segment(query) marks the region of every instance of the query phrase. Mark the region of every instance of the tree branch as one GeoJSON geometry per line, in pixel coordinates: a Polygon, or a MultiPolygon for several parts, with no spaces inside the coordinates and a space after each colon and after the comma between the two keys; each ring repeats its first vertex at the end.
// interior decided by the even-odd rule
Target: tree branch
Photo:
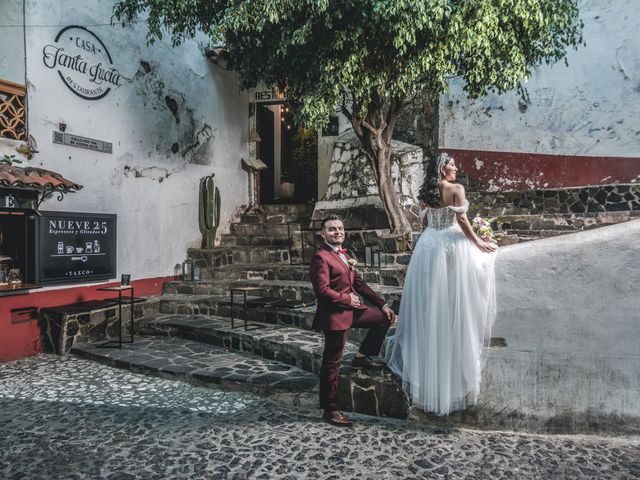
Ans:
{"type": "Polygon", "coordinates": [[[375,134],[378,132],[378,129],[377,129],[373,126],[366,120],[362,120],[362,125],[368,129],[371,132],[375,134]]]}
{"type": "Polygon", "coordinates": [[[406,104],[406,102],[399,98],[392,98],[387,116],[388,122],[384,131],[383,135],[385,143],[390,144],[392,139],[393,131],[394,133],[395,124],[406,104]]]}

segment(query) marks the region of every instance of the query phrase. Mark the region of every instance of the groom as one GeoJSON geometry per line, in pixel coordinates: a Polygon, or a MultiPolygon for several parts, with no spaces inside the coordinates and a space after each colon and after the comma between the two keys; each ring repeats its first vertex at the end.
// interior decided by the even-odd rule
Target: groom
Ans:
{"type": "Polygon", "coordinates": [[[371,289],[348,263],[349,258],[342,246],[345,234],[342,220],[336,216],[331,216],[322,221],[320,233],[325,243],[317,252],[311,262],[310,275],[317,301],[317,309],[313,325],[314,329],[323,331],[325,340],[320,375],[320,406],[324,409],[323,419],[332,424],[339,426],[350,426],[354,423],[338,410],[338,373],[349,328],[354,327],[370,329],[352,363],[354,368],[381,369],[385,364],[372,360],[369,356],[378,354],[390,325],[395,322],[395,314],[382,298],[371,289]],[[376,309],[362,304],[358,293],[376,307],[376,309]]]}

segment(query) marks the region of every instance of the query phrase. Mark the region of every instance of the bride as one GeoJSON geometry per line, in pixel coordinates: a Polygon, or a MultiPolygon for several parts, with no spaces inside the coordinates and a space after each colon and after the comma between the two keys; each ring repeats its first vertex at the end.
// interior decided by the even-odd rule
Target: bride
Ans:
{"type": "Polygon", "coordinates": [[[405,390],[409,392],[414,405],[439,415],[446,415],[453,411],[463,409],[476,403],[480,387],[483,347],[488,344],[492,324],[495,317],[495,292],[494,263],[496,246],[481,239],[475,234],[466,215],[469,206],[463,186],[454,183],[457,171],[454,159],[443,153],[431,161],[418,199],[429,207],[420,213],[428,225],[416,244],[407,270],[395,335],[387,338],[385,358],[390,369],[402,379],[405,390]]]}

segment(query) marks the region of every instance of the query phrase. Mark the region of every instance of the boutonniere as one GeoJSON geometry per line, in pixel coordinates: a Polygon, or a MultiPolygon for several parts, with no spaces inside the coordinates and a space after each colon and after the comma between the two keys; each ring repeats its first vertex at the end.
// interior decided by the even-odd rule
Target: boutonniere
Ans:
{"type": "Polygon", "coordinates": [[[347,261],[351,271],[355,271],[355,268],[358,263],[356,259],[354,258],[349,258],[347,261]]]}

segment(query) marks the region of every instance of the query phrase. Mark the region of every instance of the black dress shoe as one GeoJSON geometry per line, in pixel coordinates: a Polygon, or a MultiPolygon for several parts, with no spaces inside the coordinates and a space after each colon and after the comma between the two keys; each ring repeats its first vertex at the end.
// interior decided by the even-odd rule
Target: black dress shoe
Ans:
{"type": "Polygon", "coordinates": [[[352,362],[352,367],[357,369],[360,368],[378,370],[383,368],[385,364],[383,362],[373,361],[370,357],[366,356],[359,357],[355,356],[352,362]]]}
{"type": "Polygon", "coordinates": [[[336,410],[334,411],[325,411],[322,418],[329,423],[334,425],[344,427],[348,427],[353,426],[353,422],[349,418],[342,414],[342,412],[336,410]]]}

